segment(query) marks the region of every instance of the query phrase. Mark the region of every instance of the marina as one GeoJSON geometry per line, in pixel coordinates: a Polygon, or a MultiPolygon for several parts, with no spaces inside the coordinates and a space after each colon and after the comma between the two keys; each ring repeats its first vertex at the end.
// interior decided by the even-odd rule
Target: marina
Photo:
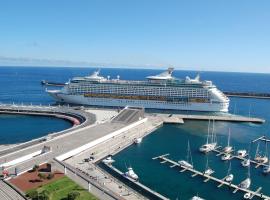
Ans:
{"type": "Polygon", "coordinates": [[[200,177],[204,178],[203,182],[205,183],[211,180],[215,182],[219,185],[216,187],[221,188],[222,186],[226,186],[233,189],[233,193],[240,191],[244,193],[250,193],[251,195],[252,196],[248,199],[252,199],[253,197],[257,197],[262,199],[270,199],[270,196],[260,193],[260,192],[262,188],[260,187],[255,191],[254,191],[247,189],[242,188],[237,185],[225,181],[225,177],[220,179],[213,176],[204,174],[204,173],[197,170],[193,168],[186,167],[166,157],[170,155],[169,154],[165,154],[155,157],[151,158],[154,160],[160,160],[161,165],[162,164],[166,163],[170,164],[169,168],[173,168],[177,167],[181,169],[180,171],[181,173],[187,171],[191,172],[192,173],[191,177],[202,176],[200,177]]]}

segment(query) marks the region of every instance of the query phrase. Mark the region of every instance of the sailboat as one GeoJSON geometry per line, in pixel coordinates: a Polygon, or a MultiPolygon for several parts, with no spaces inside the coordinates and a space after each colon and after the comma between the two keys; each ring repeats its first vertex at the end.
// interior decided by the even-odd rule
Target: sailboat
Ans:
{"type": "Polygon", "coordinates": [[[239,185],[240,188],[247,189],[249,188],[251,184],[250,171],[250,165],[248,168],[248,175],[246,179],[242,181],[239,185]]]}
{"type": "Polygon", "coordinates": [[[254,160],[258,162],[263,164],[268,162],[268,157],[266,156],[267,152],[267,141],[265,144],[265,152],[264,156],[260,155],[259,150],[260,144],[258,141],[258,143],[255,156],[254,160]]]}
{"type": "Polygon", "coordinates": [[[221,160],[226,161],[226,160],[230,160],[232,157],[230,153],[226,153],[221,156],[221,160]]]}
{"type": "Polygon", "coordinates": [[[205,167],[204,175],[210,175],[214,173],[215,171],[210,168],[209,165],[208,160],[208,156],[207,156],[206,169],[205,167]]]}
{"type": "Polygon", "coordinates": [[[233,181],[234,176],[231,172],[231,162],[230,162],[228,170],[227,175],[225,178],[225,181],[230,183],[231,182],[233,181]]]}
{"type": "Polygon", "coordinates": [[[226,153],[230,153],[232,150],[232,146],[230,146],[230,142],[231,132],[229,127],[228,137],[227,144],[227,145],[228,146],[224,147],[223,152],[226,153]]]}
{"type": "Polygon", "coordinates": [[[186,160],[181,160],[177,162],[182,166],[189,168],[193,168],[193,165],[191,151],[189,141],[188,142],[187,152],[187,156],[186,160]]]}
{"type": "Polygon", "coordinates": [[[214,150],[215,149],[217,144],[216,139],[216,137],[214,133],[214,119],[213,121],[213,125],[212,129],[211,140],[209,144],[210,130],[210,121],[209,119],[208,128],[208,132],[206,144],[202,145],[199,150],[204,153],[207,153],[214,150]]]}
{"type": "MultiPolygon", "coordinates": [[[[266,149],[266,153],[268,156],[268,165],[264,166],[263,169],[263,173],[268,174],[266,173],[270,173],[270,162],[268,150],[266,147],[267,151],[266,149]]],[[[267,143],[266,144],[267,146],[267,143]]]]}
{"type": "Polygon", "coordinates": [[[242,166],[245,167],[249,167],[251,162],[250,158],[251,144],[253,143],[250,143],[248,153],[248,158],[245,158],[241,163],[242,166]]]}

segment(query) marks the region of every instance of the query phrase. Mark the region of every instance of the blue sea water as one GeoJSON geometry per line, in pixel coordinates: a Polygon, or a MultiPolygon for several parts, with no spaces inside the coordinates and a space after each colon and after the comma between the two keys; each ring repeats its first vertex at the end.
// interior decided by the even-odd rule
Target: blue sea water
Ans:
{"type": "MultiPolygon", "coordinates": [[[[225,187],[218,189],[216,184],[212,182],[204,183],[200,177],[191,178],[191,173],[179,173],[179,170],[169,168],[166,164],[161,165],[159,162],[151,159],[153,157],[165,153],[170,153],[170,158],[177,160],[186,158],[187,142],[189,139],[191,145],[194,164],[195,168],[202,170],[205,169],[206,157],[198,152],[199,146],[205,143],[207,131],[207,122],[199,121],[187,121],[182,125],[165,125],[145,138],[141,144],[137,146],[133,145],[115,156],[116,163],[114,165],[122,171],[126,171],[126,165],[131,165],[139,176],[141,182],[164,195],[172,199],[190,199],[192,195],[198,194],[208,200],[215,200],[242,199],[243,193],[232,194],[232,191],[225,187]]],[[[11,102],[41,104],[51,104],[55,102],[46,93],[44,87],[39,84],[42,79],[58,82],[65,82],[75,76],[87,75],[96,69],[90,68],[68,68],[22,67],[0,67],[0,102],[11,103],[11,102]]],[[[265,124],[259,125],[247,123],[234,123],[216,122],[215,127],[218,138],[219,145],[226,145],[228,129],[230,128],[232,133],[232,143],[236,150],[242,148],[248,149],[250,141],[255,138],[262,135],[269,135],[270,125],[270,100],[254,99],[231,98],[230,109],[231,113],[261,117],[267,120],[265,124]]],[[[227,91],[258,92],[265,92],[270,93],[270,74],[233,73],[225,72],[201,72],[201,79],[211,80],[222,90],[227,91]]],[[[101,74],[105,76],[109,75],[113,78],[120,74],[121,79],[135,79],[139,80],[143,79],[148,75],[153,75],[161,72],[161,70],[121,69],[115,69],[105,68],[101,70],[101,74]]],[[[264,176],[261,172],[261,168],[256,169],[251,167],[252,188],[262,186],[264,193],[270,195],[270,176],[264,176]]],[[[209,154],[209,164],[216,171],[215,176],[223,177],[227,174],[228,162],[224,162],[213,154],[209,154]]],[[[239,161],[233,159],[232,164],[232,171],[235,175],[234,183],[238,183],[246,177],[247,169],[241,167],[239,161]]],[[[193,71],[175,71],[174,76],[182,78],[186,76],[194,77],[197,73],[193,71]]],[[[253,144],[251,154],[253,155],[256,148],[253,144]]],[[[261,150],[265,149],[262,144],[261,150]]]]}
{"type": "Polygon", "coordinates": [[[20,115],[6,114],[0,114],[0,145],[5,144],[12,144],[24,142],[47,135],[47,134],[57,132],[68,128],[73,125],[68,121],[63,119],[51,117],[43,116],[20,115]]]}

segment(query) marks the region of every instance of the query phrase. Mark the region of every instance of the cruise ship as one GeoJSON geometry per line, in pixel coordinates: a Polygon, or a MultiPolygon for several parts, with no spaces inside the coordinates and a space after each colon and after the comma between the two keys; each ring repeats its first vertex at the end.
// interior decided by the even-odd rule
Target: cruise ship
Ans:
{"type": "Polygon", "coordinates": [[[120,107],[124,107],[128,106],[133,107],[141,107],[153,109],[186,110],[199,111],[228,112],[229,100],[211,81],[201,81],[199,74],[192,80],[189,76],[184,79],[179,79],[172,76],[173,68],[168,68],[168,70],[160,74],[146,77],[146,80],[141,81],[129,80],[121,80],[119,75],[116,79],[110,79],[110,77],[106,77],[101,76],[99,71],[96,71],[89,76],[81,77],[75,77],[65,84],[63,88],[59,90],[47,90],[47,92],[59,102],[83,105],[101,106],[120,107]]]}

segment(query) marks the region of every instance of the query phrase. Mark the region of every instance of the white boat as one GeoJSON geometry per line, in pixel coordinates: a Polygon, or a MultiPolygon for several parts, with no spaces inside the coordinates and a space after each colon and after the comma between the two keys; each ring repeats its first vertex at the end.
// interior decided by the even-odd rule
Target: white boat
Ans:
{"type": "Polygon", "coordinates": [[[211,81],[204,81],[200,80],[200,76],[196,76],[196,78],[192,79],[188,77],[184,79],[179,79],[172,76],[173,68],[169,68],[168,70],[158,75],[148,76],[146,80],[121,80],[119,75],[115,79],[111,79],[110,76],[106,77],[101,76],[99,71],[94,72],[91,76],[77,77],[73,78],[59,90],[47,90],[48,94],[55,98],[57,102],[84,105],[100,106],[119,107],[131,106],[132,107],[142,107],[151,109],[182,110],[204,111],[221,112],[228,112],[229,102],[229,98],[222,93],[211,81]]]}
{"type": "Polygon", "coordinates": [[[206,167],[204,173],[202,174],[206,175],[210,175],[214,173],[215,171],[210,168],[209,165],[208,160],[208,156],[207,158],[206,167]]]}
{"type": "Polygon", "coordinates": [[[211,138],[210,137],[210,121],[209,119],[208,128],[208,132],[206,144],[202,145],[199,149],[200,152],[207,153],[214,150],[216,148],[217,144],[216,140],[216,136],[214,132],[214,120],[213,123],[211,138]],[[210,142],[209,144],[209,140],[210,138],[210,142]]]}
{"type": "Polygon", "coordinates": [[[225,178],[225,181],[230,183],[231,182],[233,181],[234,177],[234,176],[231,172],[231,162],[230,162],[228,170],[227,175],[225,178]]]}
{"type": "Polygon", "coordinates": [[[223,152],[226,153],[230,153],[232,150],[232,146],[230,146],[230,142],[231,132],[229,127],[228,137],[227,146],[223,148],[223,152]]]}
{"type": "MultiPolygon", "coordinates": [[[[270,160],[268,157],[268,165],[264,166],[263,169],[263,173],[266,174],[270,173],[270,160]]],[[[269,158],[269,155],[268,156],[269,158]]]]}
{"type": "Polygon", "coordinates": [[[246,178],[246,179],[242,181],[239,185],[240,188],[247,189],[250,187],[251,183],[251,179],[250,178],[246,178]]]}
{"type": "Polygon", "coordinates": [[[243,158],[247,155],[247,151],[245,150],[238,150],[237,152],[237,156],[243,158]]]}
{"type": "Polygon", "coordinates": [[[268,165],[263,167],[263,173],[268,174],[266,173],[270,173],[270,164],[268,164],[268,165]]]}
{"type": "Polygon", "coordinates": [[[202,198],[197,195],[198,196],[194,196],[189,200],[206,200],[202,198]]]}
{"type": "Polygon", "coordinates": [[[225,181],[228,182],[232,182],[234,178],[234,175],[232,174],[230,174],[226,176],[225,181]]]}
{"type": "Polygon", "coordinates": [[[113,164],[111,163],[115,162],[115,159],[114,161],[111,156],[109,156],[101,161],[105,164],[113,164]]]}
{"type": "Polygon", "coordinates": [[[135,138],[134,143],[137,144],[141,143],[142,141],[142,137],[138,137],[140,138],[135,138]]]}
{"type": "Polygon", "coordinates": [[[136,181],[137,179],[138,181],[138,176],[133,170],[131,167],[129,167],[127,172],[125,172],[125,176],[130,178],[136,181]]]}
{"type": "Polygon", "coordinates": [[[267,146],[267,142],[265,142],[265,150],[264,155],[260,155],[259,150],[260,146],[260,142],[258,142],[258,143],[255,156],[254,160],[260,163],[264,164],[268,162],[267,151],[268,153],[267,146]]]}
{"type": "Polygon", "coordinates": [[[221,156],[221,160],[226,161],[231,159],[232,158],[231,154],[227,153],[221,156]]]}
{"type": "Polygon", "coordinates": [[[245,167],[249,167],[250,165],[250,159],[248,158],[249,159],[244,159],[241,163],[242,166],[245,167]]]}
{"type": "Polygon", "coordinates": [[[187,152],[187,156],[186,160],[181,160],[177,162],[182,166],[189,168],[193,168],[193,165],[191,151],[189,142],[188,140],[187,152]]]}
{"type": "Polygon", "coordinates": [[[239,185],[239,187],[245,189],[249,189],[251,184],[250,171],[250,165],[248,168],[248,174],[246,179],[242,181],[239,185]]]}
{"type": "Polygon", "coordinates": [[[193,165],[184,160],[181,160],[177,162],[182,166],[189,168],[193,168],[193,165]]]}
{"type": "Polygon", "coordinates": [[[245,199],[250,199],[252,195],[252,194],[248,192],[249,193],[245,193],[243,197],[245,199]]]}

